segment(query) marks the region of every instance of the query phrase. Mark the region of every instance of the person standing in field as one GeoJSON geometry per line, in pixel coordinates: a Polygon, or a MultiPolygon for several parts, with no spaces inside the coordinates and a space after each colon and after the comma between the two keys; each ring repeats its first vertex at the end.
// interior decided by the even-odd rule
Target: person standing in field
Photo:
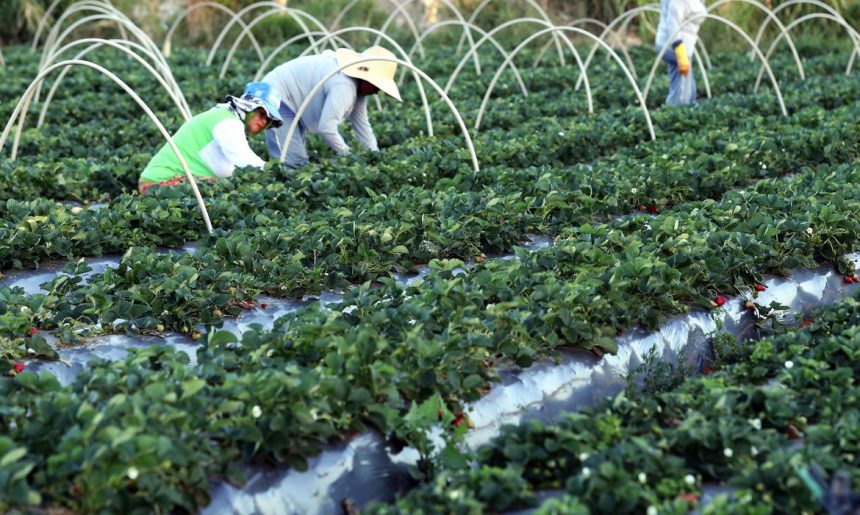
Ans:
{"type": "MultiPolygon", "coordinates": [[[[401,102],[400,92],[394,79],[398,63],[380,60],[361,62],[347,67],[330,78],[307,106],[292,137],[285,160],[287,167],[300,168],[309,161],[306,146],[306,133],[318,134],[337,155],[347,155],[350,149],[337,127],[348,118],[359,143],[368,151],[378,151],[377,141],[368,118],[367,105],[368,97],[381,91],[401,102]]],[[[394,54],[381,47],[375,46],[360,54],[348,49],[328,50],[319,55],[300,57],[280,65],[264,76],[263,82],[270,85],[281,98],[279,114],[285,123],[279,128],[268,130],[266,134],[268,150],[271,156],[280,159],[290,125],[295,118],[297,112],[315,87],[333,72],[354,62],[373,57],[394,58],[394,54]]]]}
{"type": "Polygon", "coordinates": [[[691,63],[694,55],[699,29],[707,13],[705,6],[701,0],[660,0],[660,18],[657,30],[656,41],[656,47],[659,52],[673,37],[662,58],[666,64],[669,76],[669,92],[665,102],[670,105],[686,105],[695,103],[696,97],[696,85],[691,63]]]}
{"type": "MultiPolygon", "coordinates": [[[[268,84],[257,82],[247,84],[242,97],[227,96],[225,101],[185,122],[172,137],[195,179],[215,181],[219,178],[230,177],[236,167],[246,167],[263,168],[265,163],[249,146],[247,135],[255,135],[272,126],[280,126],[283,122],[277,110],[281,100],[268,84]]],[[[183,183],[187,178],[185,171],[172,147],[166,142],[150,161],[140,177],[138,188],[142,195],[152,186],[173,186],[183,183]]]]}

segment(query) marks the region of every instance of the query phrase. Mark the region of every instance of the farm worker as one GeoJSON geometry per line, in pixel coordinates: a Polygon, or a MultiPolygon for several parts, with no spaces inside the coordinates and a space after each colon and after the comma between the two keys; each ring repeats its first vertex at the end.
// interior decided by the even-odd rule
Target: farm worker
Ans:
{"type": "Polygon", "coordinates": [[[662,56],[668,70],[670,84],[666,103],[672,105],[684,105],[695,103],[696,95],[696,86],[691,63],[693,57],[698,36],[698,32],[707,11],[701,0],[660,0],[660,16],[656,38],[656,46],[659,52],[670,39],[674,38],[662,56]]]}
{"type": "MultiPolygon", "coordinates": [[[[231,176],[236,167],[248,167],[263,168],[265,162],[251,150],[246,134],[256,135],[271,126],[279,125],[283,122],[277,110],[281,100],[267,83],[254,82],[248,83],[241,98],[227,96],[225,101],[185,122],[173,136],[173,140],[180,151],[195,179],[214,181],[219,178],[231,176]]],[[[150,161],[140,177],[139,190],[142,195],[153,185],[172,186],[180,184],[186,180],[187,176],[172,147],[166,142],[150,161]]]]}
{"type": "MultiPolygon", "coordinates": [[[[308,162],[306,146],[306,133],[318,134],[337,155],[347,155],[351,150],[337,128],[347,117],[358,140],[367,151],[378,151],[377,141],[368,118],[367,105],[368,97],[382,91],[398,101],[402,101],[394,79],[398,63],[387,61],[365,61],[347,67],[328,80],[307,106],[292,137],[285,160],[286,165],[292,168],[299,168],[308,162]]],[[[281,98],[279,113],[284,122],[280,128],[267,130],[266,139],[270,155],[279,159],[291,124],[295,118],[297,112],[315,87],[333,72],[342,67],[369,57],[394,58],[393,53],[381,47],[374,46],[360,54],[348,49],[328,50],[320,55],[300,57],[282,64],[271,71],[263,78],[263,82],[271,85],[281,98]]]]}

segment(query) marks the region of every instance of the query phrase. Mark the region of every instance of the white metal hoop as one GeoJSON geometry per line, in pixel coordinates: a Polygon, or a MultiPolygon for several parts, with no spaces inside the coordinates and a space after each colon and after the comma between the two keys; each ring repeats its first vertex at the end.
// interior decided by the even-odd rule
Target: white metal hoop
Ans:
{"type": "MultiPolygon", "coordinates": [[[[360,0],[352,0],[345,5],[329,25],[329,31],[333,31],[339,28],[341,22],[344,17],[360,0]]],[[[415,40],[418,40],[419,36],[419,32],[417,27],[411,16],[405,15],[404,19],[415,40]]],[[[396,0],[386,0],[398,10],[401,4],[396,0]]],[[[423,46],[419,46],[419,51],[423,59],[425,55],[423,46]]]]}
{"type": "MultiPolygon", "coordinates": [[[[306,34],[311,31],[301,18],[301,16],[305,16],[315,22],[321,32],[328,32],[326,28],[316,19],[303,11],[296,9],[288,8],[281,4],[273,1],[261,1],[247,6],[236,13],[239,20],[245,14],[258,8],[267,7],[273,8],[269,12],[277,11],[290,15],[304,33],[306,34]]],[[[208,67],[212,64],[215,54],[229,31],[232,27],[235,19],[233,19],[224,26],[213,44],[207,57],[206,64],[208,67]]],[[[247,31],[247,26],[237,39],[241,40],[247,31]]],[[[313,37],[309,37],[310,42],[314,42],[313,37]]]]}
{"type": "MultiPolygon", "coordinates": [[[[80,60],[90,52],[102,46],[107,46],[118,49],[139,63],[150,72],[165,90],[180,112],[184,120],[188,120],[193,116],[191,112],[187,111],[176,92],[151,65],[134,52],[128,49],[125,45],[135,47],[145,52],[143,47],[132,42],[124,40],[106,40],[98,38],[87,38],[78,40],[67,45],[60,51],[54,54],[54,57],[60,55],[66,50],[72,47],[90,43],[90,45],[73,57],[72,60],[80,60]]],[[[41,128],[45,119],[47,111],[57,90],[65,77],[72,67],[64,67],[52,85],[43,103],[36,127],[41,128]]],[[[20,115],[19,134],[23,126],[24,114],[20,115]]],[[[48,63],[52,64],[53,56],[48,63]]]]}
{"type": "MultiPolygon", "coordinates": [[[[67,60],[52,65],[41,71],[28,87],[16,106],[0,137],[0,151],[5,145],[12,127],[17,117],[28,108],[30,100],[35,89],[36,84],[44,79],[55,70],[71,66],[84,66],[97,70],[109,78],[123,89],[144,111],[161,133],[176,155],[192,188],[205,223],[208,233],[212,233],[213,229],[208,213],[195,179],[182,155],[170,134],[150,108],[137,94],[133,89],[113,73],[99,65],[85,60],[67,60]]],[[[13,146],[10,160],[15,160],[17,152],[17,141],[13,146]]]]}
{"type": "MultiPolygon", "coordinates": [[[[433,32],[441,28],[452,26],[465,26],[458,20],[446,20],[430,26],[421,34],[419,39],[416,43],[410,50],[408,55],[410,61],[417,46],[433,32]]],[[[488,41],[497,49],[504,59],[508,54],[498,41],[481,28],[474,25],[466,25],[466,28],[476,31],[482,36],[488,36],[488,41]]],[[[517,81],[524,96],[528,96],[528,91],[518,69],[512,61],[511,66],[517,81]]],[[[402,74],[399,82],[402,84],[403,76],[402,74]]]]}
{"type": "Polygon", "coordinates": [[[778,83],[767,60],[758,48],[754,47],[754,43],[751,37],[739,27],[731,21],[717,15],[706,13],[708,14],[696,15],[685,20],[666,42],[660,50],[653,65],[644,90],[644,94],[646,99],[663,55],[672,43],[677,39],[684,27],[689,24],[701,20],[705,20],[712,19],[718,21],[731,28],[740,35],[752,46],[753,46],[763,65],[766,66],[768,74],[775,91],[777,99],[783,115],[787,117],[788,115],[778,83]]]}
{"type": "MultiPolygon", "coordinates": [[[[387,18],[380,29],[381,32],[386,32],[389,26],[398,14],[408,18],[410,16],[404,9],[418,0],[407,0],[399,5],[394,12],[387,18]]],[[[460,21],[466,23],[461,11],[449,0],[440,0],[454,15],[460,21]]],[[[475,44],[470,32],[464,27],[464,33],[469,43],[473,50],[475,44]]],[[[474,61],[476,73],[480,75],[481,71],[480,63],[476,55],[474,61]]],[[[378,44],[380,40],[378,38],[374,44],[378,44]]],[[[422,55],[423,58],[423,50],[422,55]]]]}
{"type": "MultiPolygon", "coordinates": [[[[445,92],[448,93],[464,67],[471,54],[477,55],[477,50],[494,35],[505,28],[519,24],[532,23],[547,28],[554,28],[555,26],[543,20],[535,18],[521,18],[505,22],[485,34],[472,49],[463,56],[446,83],[445,92]]],[[[584,80],[586,85],[586,93],[588,101],[589,112],[593,112],[593,105],[590,85],[586,73],[588,67],[583,65],[578,52],[572,42],[567,38],[561,38],[573,54],[581,73],[579,78],[584,80]]]]}
{"type": "MultiPolygon", "coordinates": [[[[714,3],[706,8],[709,13],[721,6],[729,3],[740,2],[756,7],[767,15],[766,19],[775,22],[782,33],[785,34],[785,27],[778,17],[774,13],[773,11],[757,0],[718,0],[714,3]]],[[[801,80],[805,79],[805,72],[794,42],[788,34],[786,38],[795,61],[801,80]]],[[[757,91],[758,86],[754,89],[757,91]]]]}
{"type": "MultiPolygon", "coordinates": [[[[636,81],[615,51],[604,42],[589,32],[575,27],[551,27],[540,30],[528,37],[515,48],[508,57],[507,60],[511,60],[533,40],[552,31],[567,32],[577,33],[595,41],[610,53],[627,77],[633,88],[639,101],[641,109],[645,117],[649,132],[652,140],[656,140],[656,137],[650,115],[645,102],[645,98],[640,90],[636,81]]],[[[485,111],[487,107],[492,93],[507,63],[503,63],[494,76],[485,94],[475,122],[475,130],[479,129],[485,111]]],[[[570,41],[566,37],[565,41],[570,41]]]]}
{"type": "MultiPolygon", "coordinates": [[[[526,4],[538,12],[539,16],[550,25],[555,25],[546,11],[534,0],[525,0],[526,4]]],[[[477,18],[487,5],[494,0],[483,0],[474,10],[467,21],[470,24],[477,25],[477,18]]],[[[555,33],[551,41],[555,43],[561,64],[565,66],[563,51],[558,37],[555,33]]],[[[456,54],[459,55],[462,50],[462,46],[464,41],[464,36],[461,36],[456,49],[456,54]]]]}
{"type": "Polygon", "coordinates": [[[445,92],[428,75],[416,67],[412,63],[395,58],[383,57],[367,57],[349,63],[334,70],[330,73],[313,88],[297,111],[287,133],[280,157],[281,161],[285,161],[291,141],[300,120],[305,111],[315,97],[330,79],[350,66],[367,62],[378,61],[391,62],[410,68],[424,80],[428,82],[443,99],[451,110],[464,135],[471,158],[474,171],[479,172],[480,168],[471,137],[465,124],[458,110],[445,92]]]}
{"type": "MultiPolygon", "coordinates": [[[[788,32],[802,23],[816,19],[822,19],[832,21],[840,25],[847,30],[850,38],[854,42],[854,47],[845,74],[850,75],[853,62],[853,58],[860,50],[860,34],[849,24],[843,18],[824,13],[812,13],[801,17],[793,21],[788,26],[783,28],[781,33],[773,40],[766,53],[765,56],[768,61],[781,40],[784,36],[788,38],[788,32]]],[[[759,71],[755,85],[754,91],[757,92],[763,76],[764,70],[762,66],[759,71]]]]}
{"type": "MultiPolygon", "coordinates": [[[[55,49],[78,27],[95,21],[102,20],[114,21],[121,26],[125,26],[137,39],[143,47],[147,49],[147,54],[161,70],[163,76],[173,84],[174,88],[183,104],[185,110],[190,113],[191,111],[166,60],[152,40],[137,26],[121,13],[117,14],[110,12],[101,12],[73,22],[58,38],[53,32],[60,24],[55,25],[51,35],[46,41],[39,67],[41,69],[56,56],[55,49]]],[[[36,92],[35,99],[38,101],[41,90],[41,83],[36,92]]]]}
{"type": "MultiPolygon", "coordinates": [[[[213,8],[226,14],[243,29],[247,26],[243,20],[239,18],[235,11],[219,3],[211,1],[202,1],[204,2],[195,3],[188,7],[178,16],[170,27],[165,37],[162,47],[162,53],[168,57],[171,55],[171,46],[172,38],[176,30],[183,20],[196,10],[203,8],[213,8]]],[[[252,32],[248,36],[251,43],[259,58],[263,60],[263,53],[261,47],[252,32]]]]}

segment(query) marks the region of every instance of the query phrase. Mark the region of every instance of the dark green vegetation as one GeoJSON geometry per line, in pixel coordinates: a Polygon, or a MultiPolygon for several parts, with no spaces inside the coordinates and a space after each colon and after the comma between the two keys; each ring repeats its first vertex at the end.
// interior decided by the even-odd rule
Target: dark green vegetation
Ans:
{"type": "MultiPolygon", "coordinates": [[[[55,279],[41,296],[0,288],[0,369],[7,370],[31,348],[50,358],[51,351],[31,329],[52,331],[66,343],[81,343],[81,334],[172,330],[191,334],[198,323],[215,327],[261,293],[292,298],[357,283],[340,306],[314,305],[281,319],[272,331],[250,330],[240,337],[212,329],[203,339],[196,366],[170,347],[137,351],[121,363],[94,362],[69,388],[29,372],[0,380],[0,481],[0,506],[62,506],[78,511],[195,511],[207,503],[210,478],[241,480],[232,466],[244,460],[301,466],[328,443],[369,427],[395,434],[422,449],[419,426],[433,422],[412,407],[441,399],[446,419],[485,389],[503,365],[526,365],[564,345],[613,352],[617,332],[640,324],[653,329],[665,316],[707,306],[716,293],[730,294],[761,281],[761,276],[831,262],[844,274],[854,267],[838,258],[860,248],[860,190],[846,186],[860,181],[857,75],[843,76],[845,49],[808,47],[808,80],[798,83],[789,59],[774,60],[792,116],[783,119],[771,93],[749,94],[756,70],[742,55],[720,55],[711,77],[717,96],[689,109],[654,110],[659,140],[651,142],[631,91],[611,68],[593,74],[596,114],[586,114],[584,94],[570,91],[573,68],[523,70],[532,94],[524,100],[512,86],[499,88],[484,129],[474,137],[482,172],[472,172],[463,140],[442,102],[433,102],[438,137],[426,138],[415,89],[406,90],[406,103],[372,115],[383,152],[335,159],[316,145],[323,162],[292,173],[273,166],[263,173],[241,172],[230,182],[201,188],[218,231],[208,237],[188,189],[162,190],[144,199],[132,193],[142,166],[161,143],[155,130],[114,86],[87,72],[73,71],[42,129],[25,132],[18,161],[0,161],[0,268],[31,268],[50,260],[123,253],[120,266],[82,281],[85,265],[69,265],[70,278],[55,279]],[[513,251],[533,233],[555,236],[555,245],[508,261],[486,261],[457,276],[453,271],[478,255],[513,251]],[[395,284],[390,275],[429,262],[433,271],[420,283],[409,288],[395,284]],[[158,251],[199,240],[195,254],[158,251]],[[107,202],[100,210],[73,209],[69,202],[107,202]]],[[[666,486],[620,496],[612,509],[633,511],[676,498],[687,470],[709,480],[746,475],[751,469],[700,459],[706,452],[685,430],[653,456],[622,435],[641,434],[651,419],[635,404],[621,398],[606,417],[592,417],[580,431],[578,415],[558,428],[579,442],[552,452],[613,452],[605,481],[613,488],[633,488],[618,472],[640,463],[650,478],[667,478],[666,486]]],[[[463,502],[484,502],[477,485],[486,483],[511,493],[508,507],[526,502],[530,488],[565,488],[593,508],[604,509],[587,492],[615,491],[592,485],[605,474],[595,456],[592,479],[571,485],[551,474],[582,471],[579,461],[537,465],[531,471],[480,469],[474,476],[442,466],[435,481],[451,477],[463,486],[463,502]]],[[[245,76],[223,85],[199,70],[200,52],[182,51],[172,64],[193,108],[200,110],[242,85],[245,76]]],[[[0,85],[4,119],[35,72],[32,56],[22,49],[10,49],[0,85]]],[[[180,119],[143,74],[106,52],[104,56],[174,128],[180,119]]],[[[451,93],[467,120],[473,119],[487,80],[465,74],[451,93]]],[[[714,404],[685,383],[668,406],[714,417],[714,404]]],[[[480,464],[526,463],[529,455],[482,452],[480,464]]],[[[440,80],[455,61],[439,54],[426,71],[440,80]]],[[[719,452],[728,445],[743,457],[743,432],[724,441],[706,440],[719,452]]],[[[701,380],[754,385],[751,376],[733,372],[701,380]]],[[[408,509],[434,497],[433,483],[403,501],[408,509]]],[[[819,409],[798,389],[792,401],[805,410],[819,409]]],[[[796,419],[777,413],[761,419],[766,427],[796,419]]],[[[656,109],[666,89],[661,79],[648,102],[656,109]]],[[[758,448],[778,452],[778,430],[758,448]]],[[[652,54],[635,52],[639,69],[648,68],[652,54]]],[[[731,390],[731,403],[747,402],[731,390]]]]}

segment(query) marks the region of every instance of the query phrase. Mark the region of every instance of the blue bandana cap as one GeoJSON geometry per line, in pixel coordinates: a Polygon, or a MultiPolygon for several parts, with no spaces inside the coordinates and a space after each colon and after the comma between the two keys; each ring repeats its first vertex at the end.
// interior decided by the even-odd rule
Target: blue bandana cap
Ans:
{"type": "Polygon", "coordinates": [[[277,127],[284,123],[279,111],[281,100],[270,84],[263,82],[252,82],[247,84],[242,96],[242,100],[250,102],[258,107],[262,107],[277,127]]]}

